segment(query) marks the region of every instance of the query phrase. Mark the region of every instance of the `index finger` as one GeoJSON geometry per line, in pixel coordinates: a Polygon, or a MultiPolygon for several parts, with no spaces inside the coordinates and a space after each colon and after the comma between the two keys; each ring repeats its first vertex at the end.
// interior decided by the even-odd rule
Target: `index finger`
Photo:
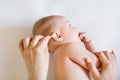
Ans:
{"type": "Polygon", "coordinates": [[[49,40],[50,40],[51,37],[49,36],[47,36],[43,38],[38,42],[37,47],[43,47],[47,45],[49,40]]]}
{"type": "Polygon", "coordinates": [[[96,53],[96,54],[100,60],[102,64],[106,64],[108,61],[108,60],[103,51],[99,52],[96,53]]]}
{"type": "Polygon", "coordinates": [[[56,37],[56,34],[52,34],[50,37],[49,35],[41,39],[38,43],[37,47],[45,47],[48,43],[51,38],[56,37]]]}

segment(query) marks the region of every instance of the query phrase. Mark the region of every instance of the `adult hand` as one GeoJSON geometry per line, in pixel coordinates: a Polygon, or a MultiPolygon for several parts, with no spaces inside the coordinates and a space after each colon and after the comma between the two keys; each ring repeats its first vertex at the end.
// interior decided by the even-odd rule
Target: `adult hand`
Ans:
{"type": "Polygon", "coordinates": [[[100,52],[96,53],[96,54],[100,60],[101,64],[101,70],[100,71],[97,69],[93,63],[90,58],[87,58],[86,63],[87,61],[87,67],[88,65],[89,71],[90,71],[92,76],[94,80],[117,80],[117,66],[116,59],[114,51],[111,52],[111,53],[107,51],[104,51],[100,52]]]}
{"type": "Polygon", "coordinates": [[[44,37],[39,35],[31,37],[27,37],[21,40],[19,46],[21,52],[23,57],[24,61],[25,62],[28,73],[29,80],[46,80],[47,76],[48,69],[49,63],[49,58],[48,45],[47,45],[49,40],[53,37],[52,36],[48,36],[44,37]]]}

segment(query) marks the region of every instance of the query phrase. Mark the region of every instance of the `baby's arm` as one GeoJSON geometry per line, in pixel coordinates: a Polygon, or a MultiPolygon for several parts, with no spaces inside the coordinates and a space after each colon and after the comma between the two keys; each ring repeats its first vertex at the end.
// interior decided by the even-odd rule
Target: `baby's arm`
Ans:
{"type": "Polygon", "coordinates": [[[74,62],[86,69],[88,70],[85,60],[87,57],[90,57],[95,65],[97,66],[95,67],[99,67],[99,63],[100,64],[97,57],[95,57],[97,56],[87,50],[81,47],[78,48],[78,46],[74,46],[73,44],[70,44],[65,51],[68,51],[65,53],[68,53],[70,59],[74,62]]]}
{"type": "Polygon", "coordinates": [[[84,44],[86,49],[93,53],[98,52],[92,40],[90,39],[89,38],[84,32],[80,32],[82,33],[79,33],[79,37],[84,44]]]}

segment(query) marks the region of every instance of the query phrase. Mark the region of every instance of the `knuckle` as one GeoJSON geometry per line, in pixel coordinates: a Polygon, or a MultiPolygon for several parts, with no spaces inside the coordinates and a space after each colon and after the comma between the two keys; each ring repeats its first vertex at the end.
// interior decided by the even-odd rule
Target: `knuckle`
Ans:
{"type": "Polygon", "coordinates": [[[104,53],[109,54],[109,52],[108,51],[104,51],[104,53]]]}
{"type": "Polygon", "coordinates": [[[104,54],[109,55],[111,53],[108,51],[103,51],[104,54]]]}
{"type": "Polygon", "coordinates": [[[99,56],[103,55],[103,52],[98,52],[97,55],[99,56]]]}
{"type": "Polygon", "coordinates": [[[34,49],[33,47],[33,52],[36,53],[41,51],[42,49],[39,47],[35,47],[34,49]]]}
{"type": "Polygon", "coordinates": [[[109,61],[105,61],[105,65],[108,66],[110,65],[110,62],[109,61]]]}
{"type": "Polygon", "coordinates": [[[110,52],[106,51],[104,54],[108,56],[110,56],[110,52]]]}

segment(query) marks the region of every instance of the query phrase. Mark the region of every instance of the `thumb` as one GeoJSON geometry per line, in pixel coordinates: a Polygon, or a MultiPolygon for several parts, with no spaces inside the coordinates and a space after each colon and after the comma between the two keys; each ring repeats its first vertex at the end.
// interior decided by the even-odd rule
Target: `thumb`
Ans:
{"type": "Polygon", "coordinates": [[[37,46],[40,47],[44,48],[48,43],[48,42],[51,38],[51,36],[47,36],[43,38],[39,41],[37,46]]]}
{"type": "Polygon", "coordinates": [[[54,33],[54,35],[53,33],[50,37],[49,35],[43,38],[39,41],[38,46],[38,47],[42,46],[40,47],[45,47],[48,43],[50,39],[57,36],[58,35],[54,33]]]}
{"type": "Polygon", "coordinates": [[[93,63],[89,57],[87,58],[86,59],[86,63],[88,67],[88,71],[89,70],[91,74],[94,79],[98,78],[100,73],[99,72],[96,67],[94,63],[93,63]]]}

